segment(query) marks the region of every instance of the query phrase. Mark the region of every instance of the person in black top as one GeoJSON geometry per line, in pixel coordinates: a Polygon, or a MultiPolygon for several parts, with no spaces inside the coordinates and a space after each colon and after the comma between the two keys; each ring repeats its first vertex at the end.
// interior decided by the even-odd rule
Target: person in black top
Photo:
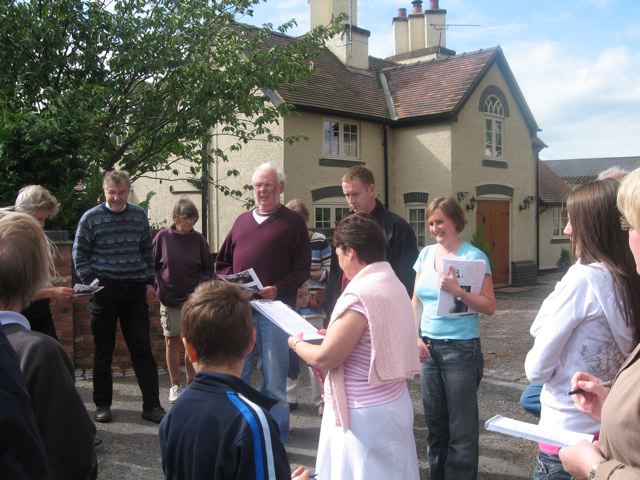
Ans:
{"type": "MultiPolygon", "coordinates": [[[[75,387],[75,377],[71,362],[59,343],[47,335],[32,331],[26,318],[19,313],[30,301],[33,294],[48,283],[53,272],[53,261],[49,244],[38,222],[28,215],[14,212],[3,212],[0,216],[0,329],[16,354],[24,383],[30,397],[25,404],[30,406],[45,450],[48,474],[36,477],[50,480],[83,479],[97,479],[97,460],[94,443],[96,429],[75,387]]],[[[0,443],[7,437],[14,442],[11,430],[5,430],[4,425],[0,432],[0,443]]],[[[34,467],[38,460],[38,447],[32,447],[34,467]]],[[[0,470],[2,478],[21,478],[0,470]]],[[[2,408],[1,415],[9,413],[2,408]]]]}
{"type": "Polygon", "coordinates": [[[26,388],[19,366],[16,354],[0,328],[0,432],[0,471],[6,478],[19,479],[31,479],[38,480],[47,477],[47,467],[46,456],[40,435],[38,431],[31,405],[31,400],[26,388]]]}
{"type": "MultiPolygon", "coordinates": [[[[413,295],[415,276],[413,266],[418,256],[418,249],[416,237],[410,225],[400,216],[386,209],[376,197],[376,191],[375,180],[372,172],[361,164],[348,169],[342,178],[342,190],[352,212],[361,212],[371,214],[383,229],[386,242],[386,259],[391,265],[394,272],[406,288],[409,298],[413,295]]],[[[327,289],[327,297],[324,306],[329,318],[337,299],[346,285],[346,281],[339,266],[334,252],[331,265],[327,289]]]]}
{"type": "Polygon", "coordinates": [[[252,324],[248,292],[235,285],[208,282],[200,285],[182,307],[182,336],[186,351],[197,372],[194,381],[184,390],[161,422],[159,434],[162,462],[165,478],[188,480],[204,479],[217,480],[274,478],[279,480],[295,478],[299,480],[310,479],[310,471],[299,467],[292,475],[284,447],[279,436],[278,427],[268,411],[277,401],[262,394],[240,379],[245,356],[255,345],[255,331],[252,324]]]}

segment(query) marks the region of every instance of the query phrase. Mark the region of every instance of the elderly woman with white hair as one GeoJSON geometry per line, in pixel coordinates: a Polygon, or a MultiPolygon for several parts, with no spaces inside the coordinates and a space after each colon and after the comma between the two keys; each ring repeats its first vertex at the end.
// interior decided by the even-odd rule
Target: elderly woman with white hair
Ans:
{"type": "MultiPolygon", "coordinates": [[[[47,285],[34,293],[31,304],[21,312],[28,320],[32,330],[41,332],[57,339],[54,321],[50,309],[50,299],[69,300],[74,293],[72,288],[68,287],[47,285]]],[[[37,220],[43,229],[47,219],[52,219],[59,212],[59,204],[56,198],[46,189],[39,185],[31,185],[23,188],[19,191],[14,207],[15,211],[30,215],[37,220]]]]}

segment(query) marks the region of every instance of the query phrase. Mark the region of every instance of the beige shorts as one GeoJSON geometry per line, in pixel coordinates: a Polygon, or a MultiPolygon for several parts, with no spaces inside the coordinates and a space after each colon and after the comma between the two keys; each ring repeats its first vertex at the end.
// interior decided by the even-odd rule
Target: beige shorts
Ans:
{"type": "Polygon", "coordinates": [[[161,303],[160,310],[160,318],[163,329],[163,333],[165,337],[171,337],[180,336],[181,322],[181,308],[177,308],[166,306],[161,303]]]}

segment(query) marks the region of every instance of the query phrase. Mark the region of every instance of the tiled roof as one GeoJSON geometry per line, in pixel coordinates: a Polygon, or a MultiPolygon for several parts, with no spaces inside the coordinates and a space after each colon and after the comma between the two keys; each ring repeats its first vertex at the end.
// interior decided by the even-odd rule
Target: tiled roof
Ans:
{"type": "Polygon", "coordinates": [[[566,181],[570,183],[584,183],[596,179],[599,173],[611,167],[619,167],[631,171],[640,167],[640,156],[632,156],[628,157],[581,158],[574,159],[554,160],[548,160],[543,162],[566,181]]]}
{"type": "Polygon", "coordinates": [[[314,60],[315,70],[314,74],[297,82],[291,86],[287,86],[278,90],[283,99],[294,104],[298,107],[340,113],[347,116],[361,116],[382,119],[389,119],[388,110],[383,90],[375,71],[360,71],[349,69],[331,52],[325,50],[323,54],[314,60]]]}
{"type": "MultiPolygon", "coordinates": [[[[313,75],[278,89],[278,93],[284,100],[293,104],[300,110],[310,110],[339,115],[371,119],[385,122],[427,120],[456,114],[462,107],[484,74],[494,62],[498,62],[524,115],[527,119],[531,130],[536,132],[538,128],[500,48],[496,47],[439,59],[411,64],[397,64],[389,60],[369,57],[369,70],[364,71],[347,67],[332,53],[326,48],[314,61],[315,71],[313,75]],[[390,98],[386,98],[380,75],[384,75],[389,88],[390,98]],[[388,101],[392,101],[392,114],[389,110],[388,101]]],[[[273,43],[295,42],[295,38],[274,34],[273,43]]]]}
{"type": "Polygon", "coordinates": [[[557,175],[549,167],[546,162],[538,161],[538,195],[540,200],[546,204],[552,205],[564,203],[567,197],[572,191],[570,187],[557,175]]]}
{"type": "Polygon", "coordinates": [[[478,82],[481,75],[488,67],[496,55],[497,49],[492,49],[458,55],[443,59],[398,66],[384,71],[391,91],[398,117],[403,118],[422,117],[452,113],[460,108],[474,85],[478,82]]]}

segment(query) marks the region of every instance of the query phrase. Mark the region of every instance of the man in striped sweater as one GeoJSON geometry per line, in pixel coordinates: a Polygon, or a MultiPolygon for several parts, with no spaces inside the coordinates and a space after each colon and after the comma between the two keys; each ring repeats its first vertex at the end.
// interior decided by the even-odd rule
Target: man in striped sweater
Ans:
{"type": "Polygon", "coordinates": [[[146,212],[140,207],[127,203],[131,186],[129,176],[124,171],[109,171],[104,175],[103,186],[106,201],[84,213],[78,225],[72,252],[76,273],[84,284],[102,286],[102,290],[94,294],[89,308],[92,313],[91,324],[94,341],[93,397],[96,408],[95,420],[99,422],[111,422],[112,384],[112,374],[111,367],[116,335],[116,327],[118,320],[130,353],[134,369],[143,398],[142,418],[157,423],[163,419],[164,411],[160,404],[157,366],[151,351],[149,314],[147,300],[155,298],[154,285],[154,269],[150,230],[146,212]]]}

